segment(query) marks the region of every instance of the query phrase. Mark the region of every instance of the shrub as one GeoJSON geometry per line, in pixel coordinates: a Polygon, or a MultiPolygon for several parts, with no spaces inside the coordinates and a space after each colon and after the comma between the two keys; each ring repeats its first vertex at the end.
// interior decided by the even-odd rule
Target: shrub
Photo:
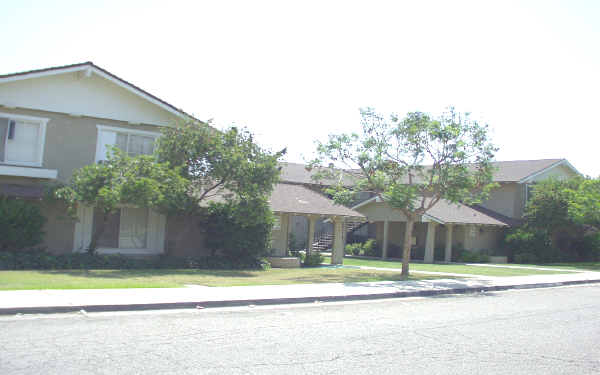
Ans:
{"type": "Polygon", "coordinates": [[[482,253],[473,251],[463,250],[460,254],[458,260],[459,262],[470,263],[486,263],[490,261],[489,255],[482,253]]]}
{"type": "Polygon", "coordinates": [[[42,229],[45,222],[45,218],[41,213],[39,207],[27,201],[9,198],[0,196],[0,250],[17,250],[38,245],[42,242],[44,234],[42,229]]]}
{"type": "Polygon", "coordinates": [[[313,251],[312,253],[305,257],[303,265],[306,267],[312,267],[321,265],[322,262],[323,264],[324,258],[320,252],[313,251]]]}
{"type": "Polygon", "coordinates": [[[252,200],[254,201],[235,202],[212,204],[209,208],[205,222],[206,238],[206,246],[215,254],[219,251],[228,258],[259,258],[266,255],[270,246],[273,221],[272,213],[266,200],[252,200]]]}
{"type": "Polygon", "coordinates": [[[15,270],[38,269],[43,270],[50,269],[54,270],[59,269],[265,269],[270,267],[266,261],[252,257],[234,258],[223,256],[206,256],[195,258],[180,258],[169,256],[164,256],[153,258],[133,258],[120,255],[102,255],[86,253],[72,253],[57,255],[51,254],[42,250],[36,250],[0,252],[0,270],[15,270]]]}
{"type": "Polygon", "coordinates": [[[374,239],[368,239],[363,245],[363,253],[365,256],[380,257],[382,254],[382,250],[374,239]]]}
{"type": "Polygon", "coordinates": [[[535,254],[529,253],[521,253],[519,254],[515,254],[514,257],[514,261],[515,263],[528,264],[534,264],[538,262],[538,258],[535,254]]]}
{"type": "Polygon", "coordinates": [[[345,248],[345,254],[348,255],[360,255],[361,251],[363,251],[363,244],[361,243],[354,243],[350,244],[347,244],[345,248]]]}

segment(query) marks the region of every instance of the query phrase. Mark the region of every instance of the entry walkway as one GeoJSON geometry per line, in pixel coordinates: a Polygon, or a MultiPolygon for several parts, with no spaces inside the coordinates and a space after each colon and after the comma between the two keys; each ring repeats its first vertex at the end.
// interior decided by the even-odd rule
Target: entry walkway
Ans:
{"type": "Polygon", "coordinates": [[[304,303],[319,301],[330,301],[427,296],[446,294],[504,290],[516,288],[533,288],[592,283],[600,283],[600,272],[577,272],[577,273],[507,277],[486,277],[467,275],[452,274],[447,278],[425,280],[370,282],[366,283],[345,283],[280,285],[258,286],[218,287],[190,286],[183,288],[113,289],[0,291],[0,314],[73,312],[78,310],[95,311],[115,311],[186,308],[199,308],[269,304],[304,303]]]}

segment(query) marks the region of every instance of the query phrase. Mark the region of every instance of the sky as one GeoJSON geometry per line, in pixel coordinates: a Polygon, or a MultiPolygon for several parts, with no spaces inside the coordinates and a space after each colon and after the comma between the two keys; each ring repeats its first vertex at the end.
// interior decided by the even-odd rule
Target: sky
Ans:
{"type": "Polygon", "coordinates": [[[438,113],[451,105],[490,125],[492,140],[499,148],[496,160],[567,158],[583,175],[600,176],[600,118],[600,0],[539,1],[373,1],[149,1],[51,1],[3,0],[0,4],[0,45],[4,48],[0,62],[0,74],[90,61],[203,120],[213,119],[218,126],[244,126],[254,133],[259,143],[274,152],[287,147],[286,161],[299,162],[312,157],[315,139],[325,141],[329,134],[360,131],[359,108],[370,106],[384,113],[405,114],[410,111],[438,113]]]}

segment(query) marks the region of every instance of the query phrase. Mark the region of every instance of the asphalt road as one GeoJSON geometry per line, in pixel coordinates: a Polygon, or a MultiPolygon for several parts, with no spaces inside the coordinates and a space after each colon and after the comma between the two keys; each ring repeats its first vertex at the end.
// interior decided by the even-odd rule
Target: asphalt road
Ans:
{"type": "Polygon", "coordinates": [[[47,317],[0,317],[0,374],[314,374],[600,374],[600,286],[595,285],[457,296],[329,304],[321,303],[299,306],[256,307],[169,312],[73,314],[47,317]]]}

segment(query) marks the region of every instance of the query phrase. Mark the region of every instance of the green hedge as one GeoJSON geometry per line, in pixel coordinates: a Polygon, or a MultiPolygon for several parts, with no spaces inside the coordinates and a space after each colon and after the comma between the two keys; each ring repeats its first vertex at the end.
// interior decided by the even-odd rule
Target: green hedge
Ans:
{"type": "Polygon", "coordinates": [[[164,256],[149,258],[134,258],[121,255],[103,255],[84,253],[73,253],[56,255],[40,250],[30,251],[8,251],[0,252],[0,270],[44,270],[67,269],[266,269],[271,266],[264,260],[251,257],[234,258],[225,256],[208,256],[193,258],[180,258],[169,256],[164,256]]]}
{"type": "Polygon", "coordinates": [[[8,249],[21,249],[36,246],[42,242],[44,234],[42,229],[45,222],[45,219],[38,206],[27,201],[0,196],[0,251],[4,251],[8,249]]]}

